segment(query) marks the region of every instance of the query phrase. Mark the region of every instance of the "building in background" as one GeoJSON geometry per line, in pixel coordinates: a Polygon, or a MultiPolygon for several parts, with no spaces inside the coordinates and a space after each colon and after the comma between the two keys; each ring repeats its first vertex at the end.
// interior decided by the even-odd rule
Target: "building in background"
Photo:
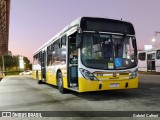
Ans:
{"type": "Polygon", "coordinates": [[[0,0],[0,56],[8,54],[8,47],[9,31],[9,24],[10,8],[10,0],[0,0]]]}

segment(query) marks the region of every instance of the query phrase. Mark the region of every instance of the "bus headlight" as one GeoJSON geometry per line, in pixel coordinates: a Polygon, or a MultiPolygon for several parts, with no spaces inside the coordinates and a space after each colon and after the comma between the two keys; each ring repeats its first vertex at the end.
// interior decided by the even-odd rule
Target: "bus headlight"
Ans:
{"type": "Polygon", "coordinates": [[[84,78],[88,79],[89,80],[97,80],[98,82],[98,78],[95,77],[94,74],[93,74],[87,70],[80,68],[79,69],[84,78]]]}
{"type": "Polygon", "coordinates": [[[137,77],[138,73],[138,69],[134,70],[132,73],[131,71],[130,79],[133,79],[137,77]]]}

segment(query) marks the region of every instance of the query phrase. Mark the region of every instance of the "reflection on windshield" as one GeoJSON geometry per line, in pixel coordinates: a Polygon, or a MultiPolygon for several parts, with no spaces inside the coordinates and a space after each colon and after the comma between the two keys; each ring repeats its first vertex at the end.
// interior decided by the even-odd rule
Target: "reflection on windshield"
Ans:
{"type": "Polygon", "coordinates": [[[136,42],[134,37],[122,36],[118,35],[100,34],[88,33],[84,33],[83,36],[82,58],[82,62],[85,66],[93,68],[102,69],[123,69],[135,67],[137,65],[136,50],[135,42],[136,42]]]}

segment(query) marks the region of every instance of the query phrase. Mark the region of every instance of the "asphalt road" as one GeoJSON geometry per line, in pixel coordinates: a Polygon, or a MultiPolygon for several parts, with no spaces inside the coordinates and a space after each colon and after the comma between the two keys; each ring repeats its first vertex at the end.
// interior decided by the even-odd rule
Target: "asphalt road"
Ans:
{"type": "MultiPolygon", "coordinates": [[[[69,93],[65,94],[61,94],[56,87],[50,85],[44,84],[39,85],[36,80],[34,80],[29,76],[8,76],[1,80],[0,85],[0,111],[160,111],[160,75],[139,75],[139,88],[137,89],[122,90],[106,91],[96,92],[78,93],[70,91],[69,93]]],[[[80,120],[83,118],[91,120],[101,119],[96,117],[92,118],[83,116],[83,113],[82,116],[65,118],[66,119],[76,119],[80,120]]],[[[116,117],[114,118],[110,118],[110,120],[117,120],[121,119],[126,120],[129,118],[121,118],[116,117]]],[[[57,119],[65,119],[59,117],[57,119]]],[[[151,118],[157,120],[159,118],[151,118]]],[[[100,118],[106,120],[106,119],[107,118],[100,118]]],[[[151,119],[149,118],[142,118],[145,119],[151,119]]],[[[53,119],[52,117],[47,119],[53,119]]],[[[138,117],[133,119],[139,119],[138,117]]]]}

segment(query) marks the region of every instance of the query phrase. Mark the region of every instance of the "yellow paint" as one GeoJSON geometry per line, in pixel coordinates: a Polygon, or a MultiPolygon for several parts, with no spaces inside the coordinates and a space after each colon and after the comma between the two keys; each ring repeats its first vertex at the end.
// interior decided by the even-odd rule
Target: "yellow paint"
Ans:
{"type": "MultiPolygon", "coordinates": [[[[57,86],[56,75],[53,75],[51,70],[47,70],[49,71],[46,73],[46,81],[48,84],[55,85],[57,86]]],[[[67,77],[65,76],[63,76],[63,84],[64,88],[68,88],[68,86],[67,77]]]]}
{"type": "Polygon", "coordinates": [[[42,79],[41,75],[41,71],[38,71],[38,80],[41,80],[42,79]]]}
{"type": "Polygon", "coordinates": [[[67,76],[63,76],[63,82],[64,88],[68,88],[68,85],[67,76]]]}
{"type": "MultiPolygon", "coordinates": [[[[37,78],[36,71],[32,71],[32,78],[36,80],[37,80],[37,78]]],[[[38,80],[41,80],[41,71],[38,71],[38,80]]]]}
{"type": "Polygon", "coordinates": [[[79,78],[79,92],[95,91],[106,90],[122,89],[137,88],[138,88],[138,77],[134,78],[136,79],[128,80],[120,80],[122,81],[116,80],[110,80],[94,81],[87,80],[84,78],[79,78]],[[109,85],[114,83],[119,83],[119,87],[109,87],[111,86],[109,85]],[[125,88],[126,82],[128,82],[128,88],[125,88]],[[102,88],[100,90],[99,88],[99,84],[102,84],[102,88]]]}
{"type": "MultiPolygon", "coordinates": [[[[78,92],[96,91],[107,90],[125,89],[135,88],[138,88],[138,77],[134,78],[136,79],[131,79],[130,81],[129,76],[131,75],[127,74],[125,75],[121,74],[119,74],[115,77],[111,76],[113,75],[103,76],[95,76],[99,79],[103,79],[104,80],[96,81],[87,80],[84,78],[83,77],[79,78],[78,82],[79,86],[79,90],[78,92]],[[118,83],[119,85],[119,87],[109,87],[111,86],[109,85],[114,83],[118,83]],[[102,86],[101,90],[100,88],[99,90],[99,84],[103,85],[102,86]],[[126,83],[128,83],[128,87],[126,88],[125,87],[126,83]]],[[[53,76],[52,71],[53,70],[47,70],[46,77],[46,81],[48,84],[57,85],[56,77],[55,73],[53,76]]],[[[63,86],[64,88],[68,88],[68,82],[67,77],[65,73],[66,73],[66,70],[62,70],[63,72],[62,71],[63,79],[63,86]]],[[[38,71],[38,79],[41,80],[41,71],[38,71]]],[[[35,80],[36,78],[36,70],[35,72],[34,70],[32,75],[35,80]]]]}
{"type": "Polygon", "coordinates": [[[56,75],[52,75],[52,71],[50,70],[49,69],[46,73],[46,83],[53,85],[57,85],[56,80],[56,75]]]}
{"type": "Polygon", "coordinates": [[[36,79],[36,71],[32,71],[32,78],[35,79],[36,79]]]}

